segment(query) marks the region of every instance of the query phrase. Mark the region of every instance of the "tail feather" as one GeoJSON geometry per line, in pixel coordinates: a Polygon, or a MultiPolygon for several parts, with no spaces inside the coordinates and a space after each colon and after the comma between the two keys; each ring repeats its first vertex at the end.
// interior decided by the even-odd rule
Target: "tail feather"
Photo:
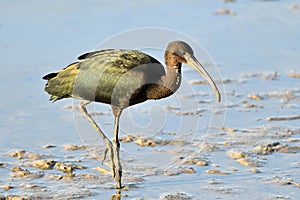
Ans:
{"type": "Polygon", "coordinates": [[[72,96],[72,92],[74,83],[74,81],[79,72],[79,70],[78,66],[79,62],[75,62],[62,70],[58,72],[52,73],[49,74],[44,76],[43,79],[48,80],[48,81],[45,86],[45,91],[51,95],[50,99],[51,101],[55,101],[63,98],[67,98],[72,96]]]}
{"type": "Polygon", "coordinates": [[[48,74],[43,77],[42,78],[42,79],[47,80],[49,80],[57,76],[58,73],[51,73],[49,74],[48,74]]]}

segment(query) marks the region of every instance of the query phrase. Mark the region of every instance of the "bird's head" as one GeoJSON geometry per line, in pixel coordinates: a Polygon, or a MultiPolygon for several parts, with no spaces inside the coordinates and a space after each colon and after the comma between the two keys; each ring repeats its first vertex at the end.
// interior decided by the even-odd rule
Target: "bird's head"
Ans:
{"type": "Polygon", "coordinates": [[[180,71],[181,65],[182,63],[190,65],[192,67],[207,81],[214,91],[216,95],[217,101],[220,102],[221,98],[220,93],[215,83],[207,72],[202,65],[194,56],[194,52],[192,48],[186,43],[182,41],[173,41],[168,44],[165,54],[165,62],[167,66],[177,70],[179,69],[180,71]]]}

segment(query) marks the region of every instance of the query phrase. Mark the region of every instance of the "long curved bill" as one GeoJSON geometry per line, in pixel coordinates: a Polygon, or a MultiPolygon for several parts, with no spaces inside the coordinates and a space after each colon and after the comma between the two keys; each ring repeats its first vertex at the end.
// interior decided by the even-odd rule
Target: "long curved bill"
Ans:
{"type": "Polygon", "coordinates": [[[194,56],[187,53],[185,53],[184,56],[185,60],[186,60],[188,65],[192,66],[197,72],[201,74],[206,81],[207,81],[214,91],[217,99],[217,102],[220,102],[221,100],[221,96],[219,91],[215,83],[207,72],[201,64],[194,56]]]}

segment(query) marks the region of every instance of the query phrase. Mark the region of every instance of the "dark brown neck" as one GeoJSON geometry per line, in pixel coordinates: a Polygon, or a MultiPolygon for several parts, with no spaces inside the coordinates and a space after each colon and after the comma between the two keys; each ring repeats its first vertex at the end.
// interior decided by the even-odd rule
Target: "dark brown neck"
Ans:
{"type": "Polygon", "coordinates": [[[151,84],[148,89],[147,92],[147,98],[150,99],[158,99],[167,97],[175,93],[176,91],[179,87],[181,83],[181,62],[180,64],[179,62],[177,70],[171,67],[165,67],[167,68],[167,72],[165,76],[161,76],[163,77],[156,83],[158,84],[151,84]]]}

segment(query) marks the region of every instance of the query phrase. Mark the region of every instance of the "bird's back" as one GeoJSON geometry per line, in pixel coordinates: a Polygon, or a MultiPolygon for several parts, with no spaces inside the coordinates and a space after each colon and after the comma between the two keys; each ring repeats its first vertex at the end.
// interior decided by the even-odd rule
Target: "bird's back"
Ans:
{"type": "Polygon", "coordinates": [[[116,106],[125,107],[148,100],[145,95],[147,85],[157,82],[165,73],[163,66],[157,60],[150,56],[139,51],[133,50],[102,50],[81,55],[78,62],[72,64],[58,72],[49,74],[43,77],[44,79],[48,80],[45,89],[51,96],[50,100],[58,100],[63,98],[72,97],[111,104],[116,106]]]}

